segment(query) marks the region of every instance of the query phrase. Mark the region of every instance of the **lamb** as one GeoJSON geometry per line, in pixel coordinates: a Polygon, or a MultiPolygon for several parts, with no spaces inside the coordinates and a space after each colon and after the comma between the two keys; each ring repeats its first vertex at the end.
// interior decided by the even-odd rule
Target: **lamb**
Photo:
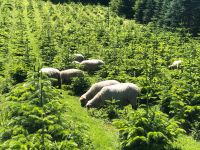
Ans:
{"type": "Polygon", "coordinates": [[[132,106],[132,108],[136,108],[137,100],[138,99],[136,99],[140,92],[140,88],[136,85],[131,83],[120,83],[122,84],[118,84],[104,87],[96,94],[94,98],[93,98],[87,102],[86,107],[89,108],[93,107],[96,108],[104,104],[105,100],[112,99],[119,100],[121,106],[125,106],[129,104],[133,105],[132,106]]]}
{"type": "Polygon", "coordinates": [[[66,69],[68,70],[64,70],[60,72],[61,81],[62,85],[63,83],[66,84],[71,83],[69,82],[73,79],[71,78],[77,77],[85,76],[84,75],[83,71],[82,71],[78,69],[66,69]]]}
{"type": "Polygon", "coordinates": [[[182,62],[182,60],[177,60],[173,62],[171,66],[170,64],[168,67],[170,69],[178,69],[180,65],[182,62]]]}
{"type": "Polygon", "coordinates": [[[73,58],[74,56],[74,61],[78,62],[82,62],[85,58],[84,57],[82,54],[74,54],[73,58]]]}
{"type": "Polygon", "coordinates": [[[39,71],[46,75],[50,78],[54,78],[57,79],[57,82],[52,82],[52,85],[56,85],[54,86],[58,85],[60,89],[61,87],[60,72],[58,69],[52,68],[43,68],[39,71]]]}
{"type": "Polygon", "coordinates": [[[89,60],[85,60],[80,63],[80,64],[83,68],[85,70],[90,72],[91,71],[97,71],[103,64],[104,66],[104,62],[101,60],[96,59],[93,59],[89,60]]]}
{"type": "Polygon", "coordinates": [[[103,81],[93,84],[87,92],[81,96],[79,100],[80,100],[81,106],[84,107],[88,101],[94,97],[103,87],[113,85],[121,83],[115,80],[106,80],[104,81],[103,81]]]}

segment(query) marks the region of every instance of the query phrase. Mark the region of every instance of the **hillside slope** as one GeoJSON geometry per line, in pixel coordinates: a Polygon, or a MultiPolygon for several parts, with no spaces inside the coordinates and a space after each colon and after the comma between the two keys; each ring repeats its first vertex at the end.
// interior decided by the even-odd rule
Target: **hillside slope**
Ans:
{"type": "Polygon", "coordinates": [[[88,134],[94,145],[95,150],[115,150],[119,149],[118,133],[116,129],[110,124],[108,124],[102,121],[103,120],[96,119],[90,116],[89,115],[86,108],[81,107],[80,104],[80,103],[77,97],[67,95],[67,91],[63,91],[63,97],[64,95],[63,103],[68,105],[67,106],[70,108],[68,112],[67,110],[66,117],[73,120],[78,123],[82,123],[86,125],[86,127],[88,130],[88,134]]]}
{"type": "MultiPolygon", "coordinates": [[[[105,66],[99,71],[94,74],[89,74],[89,77],[93,83],[97,81],[109,79],[115,79],[121,82],[130,82],[135,83],[144,89],[140,97],[141,103],[149,105],[159,105],[163,112],[174,118],[181,122],[183,127],[190,133],[191,129],[198,131],[199,127],[197,123],[199,122],[200,102],[200,82],[199,78],[200,74],[200,46],[199,39],[190,37],[186,32],[182,31],[174,33],[165,31],[157,28],[152,24],[144,25],[137,24],[134,20],[126,20],[115,15],[106,7],[98,5],[83,5],[80,3],[61,4],[55,5],[48,1],[38,0],[0,0],[0,94],[5,95],[1,98],[6,97],[15,86],[29,78],[31,73],[36,72],[42,67],[54,67],[60,70],[75,67],[72,63],[74,53],[82,53],[88,59],[101,59],[105,62],[105,66]],[[167,68],[173,61],[181,59],[184,63],[180,69],[171,70],[167,68]]],[[[63,91],[64,100],[63,101],[70,109],[63,115],[75,122],[84,123],[88,131],[87,131],[94,145],[95,149],[104,150],[114,150],[119,148],[118,135],[116,130],[113,126],[102,121],[88,116],[86,108],[81,108],[77,97],[72,96],[68,96],[66,91],[63,91]]],[[[175,145],[180,146],[182,150],[195,149],[199,149],[199,142],[194,141],[193,138],[182,136],[175,145]],[[194,143],[191,147],[190,143],[194,143]]]]}
{"type": "MultiPolygon", "coordinates": [[[[63,104],[67,104],[67,105],[70,109],[65,113],[66,117],[71,119],[78,123],[82,123],[86,125],[87,130],[88,134],[94,145],[95,150],[116,150],[120,149],[120,147],[118,139],[118,133],[116,128],[110,124],[106,123],[102,120],[93,118],[93,117],[88,115],[87,109],[80,106],[79,97],[69,96],[67,91],[62,91],[64,97],[62,101],[63,104]]],[[[187,136],[183,135],[179,136],[176,142],[174,142],[174,147],[176,147],[181,150],[196,150],[200,149],[200,142],[195,141],[191,136],[187,136]]]]}

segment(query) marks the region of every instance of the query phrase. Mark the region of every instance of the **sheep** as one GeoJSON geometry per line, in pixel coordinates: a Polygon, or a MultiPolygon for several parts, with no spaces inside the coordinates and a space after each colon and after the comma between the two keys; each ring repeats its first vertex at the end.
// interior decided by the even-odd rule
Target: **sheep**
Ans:
{"type": "Polygon", "coordinates": [[[76,61],[72,61],[72,64],[80,64],[80,62],[76,61]]]}
{"type": "Polygon", "coordinates": [[[113,85],[121,83],[115,80],[106,80],[104,81],[103,81],[93,84],[87,92],[81,96],[79,100],[80,100],[81,106],[84,107],[88,101],[94,97],[103,87],[113,85]]]}
{"type": "Polygon", "coordinates": [[[119,100],[121,106],[125,106],[129,104],[133,105],[132,106],[132,108],[136,108],[137,100],[138,99],[136,99],[140,92],[140,88],[136,85],[131,83],[122,83],[118,84],[104,87],[95,95],[95,97],[88,101],[86,105],[87,108],[92,108],[90,107],[96,108],[104,104],[105,100],[112,99],[119,100]]]}
{"type": "Polygon", "coordinates": [[[61,81],[62,85],[63,83],[66,84],[71,83],[69,82],[73,79],[72,78],[76,77],[80,77],[84,75],[83,71],[82,71],[78,69],[66,69],[68,70],[64,70],[60,72],[61,81]]]}
{"type": "Polygon", "coordinates": [[[81,54],[74,54],[74,61],[81,62],[84,60],[84,56],[81,54]]]}
{"type": "Polygon", "coordinates": [[[57,82],[52,82],[52,85],[56,85],[54,86],[58,85],[60,89],[61,87],[60,72],[58,69],[52,68],[43,68],[39,71],[42,73],[46,75],[50,78],[54,78],[58,80],[57,82]]]}
{"type": "Polygon", "coordinates": [[[167,67],[170,69],[178,69],[181,64],[183,61],[181,60],[177,60],[175,61],[170,65],[167,67]]]}
{"type": "Polygon", "coordinates": [[[80,65],[84,68],[82,69],[90,72],[91,71],[97,71],[100,67],[100,66],[104,65],[104,62],[101,60],[96,59],[93,59],[89,60],[85,60],[80,63],[80,65]]]}

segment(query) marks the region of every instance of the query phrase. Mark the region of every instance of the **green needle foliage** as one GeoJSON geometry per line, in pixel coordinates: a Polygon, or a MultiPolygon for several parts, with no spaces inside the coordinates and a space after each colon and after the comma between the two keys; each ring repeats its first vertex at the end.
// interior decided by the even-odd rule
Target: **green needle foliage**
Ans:
{"type": "Polygon", "coordinates": [[[5,112],[8,112],[7,117],[7,121],[0,129],[0,145],[1,149],[40,149],[77,149],[79,148],[84,149],[88,149],[93,146],[89,143],[89,139],[84,135],[84,131],[80,131],[81,127],[72,125],[72,122],[65,120],[62,115],[64,113],[67,111],[67,107],[60,102],[62,96],[58,90],[51,86],[50,81],[44,78],[38,78],[37,74],[33,74],[25,83],[17,85],[16,87],[12,89],[7,98],[8,104],[5,108],[5,112]]]}
{"type": "Polygon", "coordinates": [[[135,111],[129,111],[124,115],[123,115],[121,119],[116,119],[113,124],[119,129],[119,133],[121,144],[123,149],[128,150],[136,149],[139,150],[168,149],[173,147],[172,143],[177,137],[180,133],[184,133],[184,130],[179,127],[180,123],[172,119],[169,119],[167,115],[161,112],[162,111],[154,110],[147,111],[144,109],[139,109],[135,111]]]}

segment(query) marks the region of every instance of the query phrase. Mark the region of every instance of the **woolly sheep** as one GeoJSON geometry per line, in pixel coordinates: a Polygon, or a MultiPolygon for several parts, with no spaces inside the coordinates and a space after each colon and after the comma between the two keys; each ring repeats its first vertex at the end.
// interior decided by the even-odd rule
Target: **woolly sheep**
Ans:
{"type": "Polygon", "coordinates": [[[46,75],[50,78],[54,78],[58,80],[57,82],[52,82],[53,85],[58,85],[60,89],[61,85],[60,78],[60,71],[58,69],[52,68],[43,68],[39,71],[46,75]]]}
{"type": "Polygon", "coordinates": [[[118,84],[104,87],[96,94],[94,98],[87,102],[86,107],[90,108],[91,107],[97,108],[98,107],[104,104],[105,100],[112,99],[119,100],[121,106],[125,106],[129,104],[133,105],[132,106],[132,108],[136,108],[137,99],[136,101],[136,99],[140,92],[140,88],[136,85],[131,83],[120,83],[122,84],[118,84]]]}
{"type": "Polygon", "coordinates": [[[169,69],[178,69],[180,65],[182,62],[182,60],[178,60],[174,61],[171,65],[168,66],[169,69]]]}
{"type": "Polygon", "coordinates": [[[84,75],[83,71],[82,71],[78,69],[66,69],[68,70],[64,70],[60,72],[61,81],[62,85],[63,83],[66,84],[71,83],[69,82],[73,79],[72,78],[76,77],[80,77],[84,75]]]}
{"type": "Polygon", "coordinates": [[[85,60],[80,63],[80,64],[83,68],[84,70],[91,71],[95,71],[99,69],[100,67],[100,66],[104,65],[104,62],[102,60],[92,59],[90,60],[85,60]]]}
{"type": "Polygon", "coordinates": [[[81,54],[74,54],[74,61],[81,62],[84,60],[84,56],[81,54]]]}
{"type": "Polygon", "coordinates": [[[82,107],[86,105],[86,103],[94,97],[103,87],[113,85],[121,83],[115,80],[106,80],[104,81],[103,81],[93,84],[87,92],[80,97],[80,100],[79,98],[82,107]]]}

